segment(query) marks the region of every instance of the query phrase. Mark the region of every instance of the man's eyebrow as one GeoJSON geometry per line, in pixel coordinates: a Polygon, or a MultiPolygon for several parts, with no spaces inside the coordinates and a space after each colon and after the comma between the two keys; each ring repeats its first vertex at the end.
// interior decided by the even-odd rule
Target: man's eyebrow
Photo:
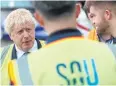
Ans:
{"type": "Polygon", "coordinates": [[[95,14],[90,12],[89,14],[91,15],[95,15],[95,14]]]}

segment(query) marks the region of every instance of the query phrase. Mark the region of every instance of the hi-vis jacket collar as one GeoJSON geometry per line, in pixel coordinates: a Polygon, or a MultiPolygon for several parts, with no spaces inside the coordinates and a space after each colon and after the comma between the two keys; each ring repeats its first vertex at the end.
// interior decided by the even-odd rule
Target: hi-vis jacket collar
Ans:
{"type": "MultiPolygon", "coordinates": [[[[16,59],[17,59],[17,57],[15,45],[14,44],[12,52],[12,56],[11,60],[16,59]]],[[[42,47],[42,46],[38,39],[34,39],[37,41],[37,45],[38,49],[42,47]]]]}
{"type": "MultiPolygon", "coordinates": [[[[113,35],[110,39],[106,40],[105,43],[112,44],[116,44],[116,38],[113,37],[113,35]]],[[[101,43],[102,41],[103,40],[104,41],[102,38],[100,34],[99,36],[97,33],[98,39],[101,43]]]]}
{"type": "Polygon", "coordinates": [[[68,28],[70,29],[67,29],[59,31],[56,32],[51,34],[47,39],[47,44],[48,44],[57,40],[59,40],[63,38],[72,37],[82,37],[82,35],[80,31],[75,28],[76,29],[72,28],[68,28]]]}

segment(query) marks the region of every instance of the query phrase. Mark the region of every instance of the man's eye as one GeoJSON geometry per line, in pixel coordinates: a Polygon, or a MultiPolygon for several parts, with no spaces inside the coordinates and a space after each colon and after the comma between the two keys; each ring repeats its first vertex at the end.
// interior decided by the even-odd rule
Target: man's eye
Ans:
{"type": "Polygon", "coordinates": [[[93,14],[92,14],[91,13],[89,17],[92,18],[97,16],[93,14]]]}
{"type": "Polygon", "coordinates": [[[20,34],[24,31],[22,30],[17,33],[20,34]]]}
{"type": "Polygon", "coordinates": [[[27,29],[27,31],[31,31],[31,29],[27,29]]]}
{"type": "Polygon", "coordinates": [[[91,15],[90,14],[90,18],[93,18],[95,16],[91,15]]]}
{"type": "Polygon", "coordinates": [[[28,29],[29,32],[31,29],[28,29]]]}

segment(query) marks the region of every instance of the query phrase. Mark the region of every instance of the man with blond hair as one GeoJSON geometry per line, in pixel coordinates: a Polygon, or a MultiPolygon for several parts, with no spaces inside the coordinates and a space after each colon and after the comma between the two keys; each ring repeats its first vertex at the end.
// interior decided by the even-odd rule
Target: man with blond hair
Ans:
{"type": "Polygon", "coordinates": [[[36,50],[37,50],[42,47],[42,46],[39,40],[35,39],[35,21],[32,15],[29,10],[23,9],[19,9],[12,11],[7,17],[5,23],[5,28],[6,32],[10,35],[9,36],[14,43],[5,47],[2,49],[1,50],[1,55],[0,59],[1,63],[0,65],[1,73],[1,79],[0,81],[1,85],[5,85],[12,84],[12,80],[10,83],[10,80],[8,72],[9,67],[8,64],[9,66],[9,61],[14,59],[18,59],[23,58],[23,56],[30,52],[32,52],[36,50]]]}

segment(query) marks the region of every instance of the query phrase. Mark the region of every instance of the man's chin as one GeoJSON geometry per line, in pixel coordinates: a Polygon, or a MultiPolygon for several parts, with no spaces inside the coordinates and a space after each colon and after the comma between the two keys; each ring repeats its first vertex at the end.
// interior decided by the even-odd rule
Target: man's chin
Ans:
{"type": "Polygon", "coordinates": [[[96,29],[97,34],[100,34],[109,33],[105,30],[96,29]]]}
{"type": "Polygon", "coordinates": [[[96,29],[97,34],[101,34],[102,32],[100,30],[96,29]]]}
{"type": "Polygon", "coordinates": [[[23,50],[26,52],[30,50],[32,47],[32,45],[26,45],[28,46],[24,46],[23,50]]]}

